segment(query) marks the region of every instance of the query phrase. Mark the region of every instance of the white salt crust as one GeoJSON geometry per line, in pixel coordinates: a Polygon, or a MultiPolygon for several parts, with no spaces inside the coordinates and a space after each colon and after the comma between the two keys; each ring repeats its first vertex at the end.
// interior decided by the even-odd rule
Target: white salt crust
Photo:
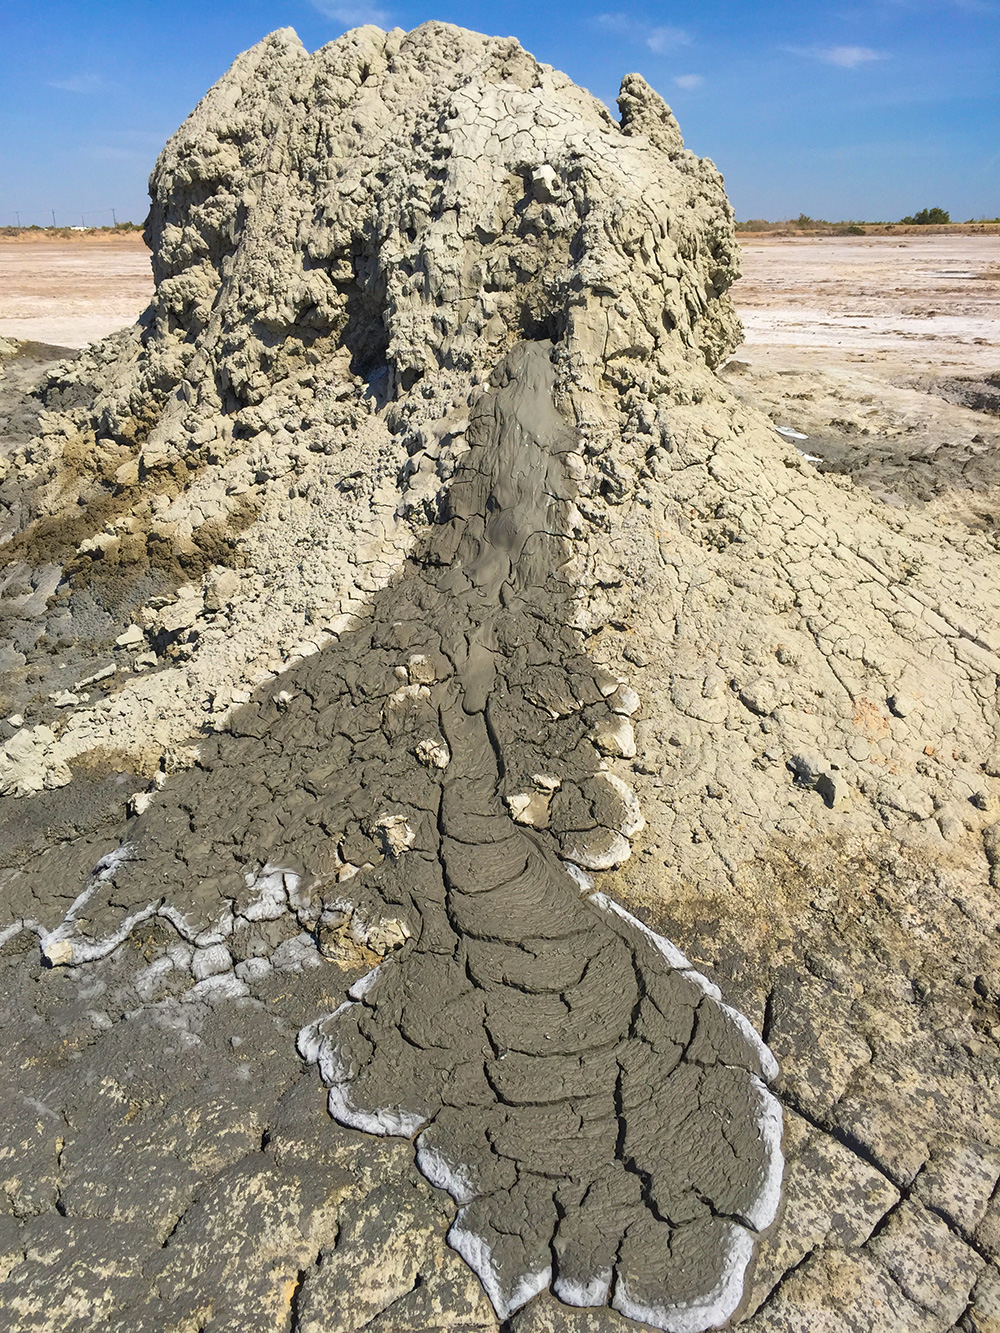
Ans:
{"type": "Polygon", "coordinates": [[[720,1327],[733,1315],[742,1300],[746,1272],[753,1255],[754,1239],[748,1230],[732,1222],[725,1270],[716,1287],[700,1301],[684,1304],[644,1305],[631,1297],[626,1281],[618,1281],[612,1303],[612,1307],[628,1318],[653,1325],[667,1333],[702,1333],[706,1330],[720,1327]]]}
{"type": "Polygon", "coordinates": [[[503,1283],[491,1249],[481,1237],[465,1230],[462,1224],[465,1210],[461,1208],[448,1233],[448,1243],[455,1249],[478,1276],[501,1322],[548,1287],[552,1276],[551,1266],[519,1277],[511,1286],[503,1283]]]}

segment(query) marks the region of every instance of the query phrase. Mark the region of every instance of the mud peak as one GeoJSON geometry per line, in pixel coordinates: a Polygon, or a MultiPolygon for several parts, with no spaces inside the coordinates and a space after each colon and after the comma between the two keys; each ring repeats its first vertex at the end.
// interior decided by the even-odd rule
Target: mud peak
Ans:
{"type": "MultiPolygon", "coordinates": [[[[211,694],[213,713],[296,646],[348,614],[393,570],[439,507],[462,446],[467,409],[512,348],[524,340],[554,341],[565,408],[603,451],[635,392],[659,394],[686,377],[687,363],[714,364],[740,337],[726,288],[736,274],[731,212],[715,169],[658,134],[671,115],[652,89],[623,127],[591,96],[517,45],[435,21],[408,33],[360,27],[310,55],[290,30],[280,30],[240,56],[167,143],[154,168],[146,233],[157,287],[140,326],[88,351],[44,390],[40,437],[19,450],[0,490],[15,557],[59,569],[68,605],[47,638],[73,633],[81,655],[110,651],[119,634],[150,630],[138,650],[194,674],[193,694],[211,694]],[[224,639],[213,644],[207,615],[177,639],[142,621],[151,599],[168,600],[185,581],[208,585],[227,567],[250,571],[224,639]],[[294,590],[281,607],[267,604],[270,578],[294,590]],[[374,554],[359,570],[358,548],[374,554]]],[[[40,731],[10,785],[20,793],[65,780],[71,764],[113,721],[100,706],[85,718],[61,713],[58,745],[40,731]]],[[[143,732],[162,718],[174,744],[202,723],[202,698],[149,699],[122,679],[123,732],[143,732]]],[[[33,651],[32,626],[12,636],[33,651]]],[[[28,703],[23,686],[11,696],[16,708],[28,703]]],[[[120,747],[122,736],[103,735],[104,748],[120,747]]]]}

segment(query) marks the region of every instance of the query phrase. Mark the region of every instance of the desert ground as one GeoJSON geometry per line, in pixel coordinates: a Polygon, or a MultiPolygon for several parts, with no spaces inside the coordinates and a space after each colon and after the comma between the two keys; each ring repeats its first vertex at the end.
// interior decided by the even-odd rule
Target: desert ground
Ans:
{"type": "Polygon", "coordinates": [[[72,239],[39,239],[35,233],[23,232],[18,236],[0,239],[0,337],[78,349],[134,321],[149,302],[153,289],[150,256],[139,233],[85,233],[72,239]]]}
{"type": "Polygon", "coordinates": [[[822,469],[849,473],[889,503],[928,503],[975,526],[994,524],[990,498],[998,433],[994,420],[1000,404],[1000,237],[980,234],[926,236],[754,240],[743,245],[744,276],[733,291],[747,336],[722,373],[743,397],[765,410],[777,426],[809,437],[797,443],[822,469]]]}

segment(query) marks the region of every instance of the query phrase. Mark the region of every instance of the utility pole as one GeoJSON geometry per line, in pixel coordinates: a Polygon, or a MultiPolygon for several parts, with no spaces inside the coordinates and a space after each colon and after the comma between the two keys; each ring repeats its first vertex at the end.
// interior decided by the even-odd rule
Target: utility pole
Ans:
{"type": "Polygon", "coordinates": [[[51,209],[52,223],[54,229],[56,225],[55,211],[51,209]]]}
{"type": "Polygon", "coordinates": [[[18,228],[19,230],[21,225],[20,222],[20,216],[19,212],[15,213],[18,228]]]}
{"type": "Polygon", "coordinates": [[[112,207],[113,225],[115,227],[117,227],[117,222],[115,209],[112,207]]]}

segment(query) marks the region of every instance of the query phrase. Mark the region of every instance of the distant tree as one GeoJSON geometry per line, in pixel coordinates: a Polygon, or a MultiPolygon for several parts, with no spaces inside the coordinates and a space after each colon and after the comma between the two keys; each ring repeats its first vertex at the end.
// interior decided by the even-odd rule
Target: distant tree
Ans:
{"type": "Polygon", "coordinates": [[[901,225],[916,225],[947,224],[951,221],[949,212],[938,207],[930,208],[925,208],[915,215],[902,218],[901,225]]]}

